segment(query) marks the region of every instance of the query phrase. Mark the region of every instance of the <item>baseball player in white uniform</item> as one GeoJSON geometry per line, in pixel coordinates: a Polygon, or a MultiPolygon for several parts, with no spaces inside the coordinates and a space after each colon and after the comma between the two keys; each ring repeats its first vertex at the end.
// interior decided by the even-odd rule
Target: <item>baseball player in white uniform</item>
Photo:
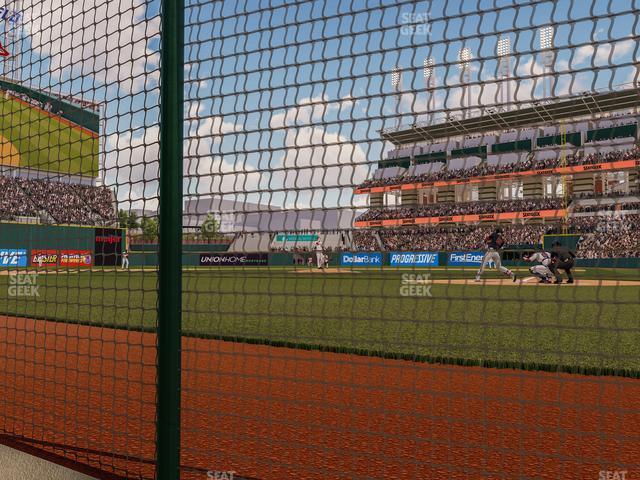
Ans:
{"type": "Polygon", "coordinates": [[[316,255],[316,260],[317,268],[319,269],[323,269],[325,264],[325,256],[323,252],[323,246],[320,240],[318,239],[314,244],[314,248],[316,255]]]}
{"type": "Polygon", "coordinates": [[[479,282],[486,266],[493,262],[499,271],[511,277],[514,283],[516,280],[516,274],[509,269],[501,265],[501,261],[500,250],[503,246],[505,242],[502,236],[502,230],[498,228],[484,239],[487,247],[487,250],[483,258],[481,266],[476,275],[475,281],[479,282]]]}
{"type": "Polygon", "coordinates": [[[526,261],[537,263],[529,268],[529,270],[535,277],[539,279],[540,283],[551,283],[551,279],[553,278],[553,274],[550,268],[552,262],[550,253],[543,251],[539,252],[536,252],[530,255],[522,257],[526,261]]]}
{"type": "Polygon", "coordinates": [[[129,254],[128,250],[124,250],[124,251],[122,254],[122,266],[121,264],[122,269],[124,269],[128,270],[129,268],[129,254]]]}

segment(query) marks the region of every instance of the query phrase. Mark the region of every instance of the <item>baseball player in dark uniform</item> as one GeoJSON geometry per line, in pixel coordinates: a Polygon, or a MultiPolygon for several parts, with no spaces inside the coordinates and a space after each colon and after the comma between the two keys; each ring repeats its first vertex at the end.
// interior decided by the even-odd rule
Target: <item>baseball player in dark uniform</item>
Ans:
{"type": "Polygon", "coordinates": [[[574,260],[576,256],[575,252],[571,250],[557,241],[553,243],[551,251],[551,259],[552,261],[549,268],[555,276],[556,280],[554,283],[558,284],[562,284],[562,276],[558,270],[564,270],[568,278],[567,283],[574,283],[574,279],[571,270],[574,266],[575,262],[574,260]]]}
{"type": "Polygon", "coordinates": [[[502,236],[502,231],[500,228],[496,228],[494,232],[485,238],[485,243],[487,247],[487,250],[483,258],[481,266],[476,275],[475,281],[480,283],[482,274],[486,266],[493,261],[497,269],[506,275],[510,276],[515,283],[516,279],[516,275],[512,271],[507,268],[502,266],[501,263],[500,249],[504,246],[505,242],[502,236]]]}

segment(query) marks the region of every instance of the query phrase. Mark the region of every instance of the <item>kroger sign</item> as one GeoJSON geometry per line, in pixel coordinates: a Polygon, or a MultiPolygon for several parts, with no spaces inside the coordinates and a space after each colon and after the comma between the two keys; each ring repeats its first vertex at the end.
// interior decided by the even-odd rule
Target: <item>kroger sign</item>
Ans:
{"type": "Polygon", "coordinates": [[[341,254],[341,266],[382,266],[382,253],[355,253],[345,252],[341,254]]]}

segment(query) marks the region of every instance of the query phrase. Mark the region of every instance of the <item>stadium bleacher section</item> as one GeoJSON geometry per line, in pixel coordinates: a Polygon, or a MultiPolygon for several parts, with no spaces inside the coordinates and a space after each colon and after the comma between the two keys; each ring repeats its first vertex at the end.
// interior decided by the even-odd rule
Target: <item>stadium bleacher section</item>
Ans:
{"type": "Polygon", "coordinates": [[[593,213],[604,212],[611,212],[623,210],[640,210],[640,200],[636,197],[621,198],[615,199],[610,199],[606,197],[601,197],[600,201],[596,200],[593,204],[578,204],[573,207],[573,212],[576,213],[589,212],[593,213]]]}
{"type": "Polygon", "coordinates": [[[520,212],[546,210],[558,210],[563,208],[562,198],[537,198],[533,199],[495,201],[457,202],[447,202],[409,207],[388,207],[369,210],[356,219],[356,221],[364,221],[411,218],[478,214],[487,213],[520,212]]]}
{"type": "MultiPolygon", "coordinates": [[[[483,249],[483,239],[495,229],[496,225],[466,225],[451,227],[405,227],[392,229],[362,230],[354,232],[354,249],[366,251],[379,250],[377,235],[382,242],[383,250],[392,251],[446,251],[483,249]]],[[[569,218],[568,232],[581,235],[578,251],[579,258],[591,259],[598,258],[640,258],[640,215],[632,214],[623,216],[602,218],[594,217],[569,218]]],[[[535,248],[542,243],[543,235],[561,233],[562,225],[557,223],[547,224],[517,225],[500,225],[508,242],[507,247],[527,247],[535,248]]]]}
{"type": "Polygon", "coordinates": [[[19,217],[37,217],[48,216],[53,223],[62,224],[87,225],[103,225],[112,224],[116,219],[114,197],[112,191],[105,187],[99,187],[50,181],[41,179],[29,179],[13,177],[0,176],[0,220],[11,221],[19,217]]]}
{"type": "Polygon", "coordinates": [[[568,123],[471,134],[446,138],[440,131],[430,139],[410,134],[387,137],[395,146],[379,164],[380,170],[355,188],[355,193],[370,195],[370,208],[356,219],[354,226],[360,229],[352,235],[354,250],[413,251],[450,251],[483,249],[483,238],[499,224],[514,249],[539,246],[544,234],[580,234],[579,257],[586,259],[640,257],[640,150],[638,136],[639,119],[636,112],[605,113],[601,118],[568,123]],[[390,175],[392,165],[396,167],[397,175],[390,175]]]}
{"type": "MultiPolygon", "coordinates": [[[[547,158],[529,158],[519,162],[499,163],[483,162],[469,167],[448,169],[442,162],[423,173],[413,176],[408,170],[406,175],[383,178],[373,178],[362,183],[358,188],[367,188],[381,186],[396,185],[458,179],[527,171],[557,168],[562,165],[563,159],[556,153],[553,157],[547,158]]],[[[580,153],[574,155],[570,154],[565,157],[566,166],[592,165],[640,158],[640,149],[636,146],[629,149],[608,151],[608,152],[597,151],[586,154],[580,153]]]]}

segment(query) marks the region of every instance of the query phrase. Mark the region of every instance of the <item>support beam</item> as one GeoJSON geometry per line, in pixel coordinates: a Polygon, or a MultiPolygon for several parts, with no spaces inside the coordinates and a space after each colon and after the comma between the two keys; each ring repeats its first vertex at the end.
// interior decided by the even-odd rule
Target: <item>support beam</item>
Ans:
{"type": "Polygon", "coordinates": [[[159,241],[157,353],[157,385],[156,480],[174,480],[180,478],[180,416],[181,382],[182,241],[183,163],[184,95],[184,0],[162,0],[161,5],[162,33],[161,37],[160,98],[159,215],[159,241]]]}

